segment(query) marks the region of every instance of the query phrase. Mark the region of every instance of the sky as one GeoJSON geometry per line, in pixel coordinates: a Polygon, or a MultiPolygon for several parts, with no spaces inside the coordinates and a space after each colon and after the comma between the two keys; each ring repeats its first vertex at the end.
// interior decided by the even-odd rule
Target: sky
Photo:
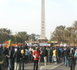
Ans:
{"type": "MultiPolygon", "coordinates": [[[[35,33],[36,34],[40,34],[41,24],[41,0],[0,0],[0,28],[6,28],[11,30],[13,32],[11,33],[16,33],[21,31],[25,31],[29,34],[35,33]]],[[[46,33],[46,37],[49,38],[50,38],[50,34],[54,31],[57,26],[63,25],[67,27],[71,26],[71,24],[72,26],[75,20],[76,22],[77,18],[77,0],[45,0],[45,17],[46,33]]]]}

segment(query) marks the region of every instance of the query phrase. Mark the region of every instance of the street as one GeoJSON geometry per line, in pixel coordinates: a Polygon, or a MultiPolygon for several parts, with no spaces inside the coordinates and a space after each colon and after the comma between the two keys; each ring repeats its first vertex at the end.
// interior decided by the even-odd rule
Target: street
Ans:
{"type": "MultiPolygon", "coordinates": [[[[70,68],[65,66],[63,63],[58,64],[50,63],[48,63],[45,67],[43,63],[39,63],[39,70],[70,70],[70,68]]],[[[33,63],[29,63],[25,64],[25,68],[24,66],[25,70],[33,70],[33,63]]],[[[75,70],[77,69],[77,65],[76,64],[76,69],[75,70]]]]}

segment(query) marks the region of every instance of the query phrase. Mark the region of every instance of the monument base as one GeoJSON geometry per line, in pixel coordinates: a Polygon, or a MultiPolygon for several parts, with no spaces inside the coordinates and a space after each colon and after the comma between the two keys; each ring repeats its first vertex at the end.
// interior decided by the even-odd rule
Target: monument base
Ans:
{"type": "Polygon", "coordinates": [[[44,43],[49,40],[46,38],[39,38],[38,41],[39,39],[39,43],[44,43]]]}

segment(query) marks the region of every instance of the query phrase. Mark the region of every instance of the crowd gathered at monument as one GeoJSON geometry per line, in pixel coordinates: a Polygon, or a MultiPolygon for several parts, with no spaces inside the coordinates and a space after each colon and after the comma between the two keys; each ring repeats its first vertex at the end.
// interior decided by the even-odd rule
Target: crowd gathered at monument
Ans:
{"type": "Polygon", "coordinates": [[[75,68],[77,61],[77,47],[71,46],[64,46],[66,47],[60,46],[34,46],[36,47],[27,46],[27,44],[19,46],[18,45],[14,46],[11,46],[8,48],[1,46],[0,47],[0,70],[24,70],[24,65],[28,63],[34,63],[33,65],[33,69],[31,70],[38,70],[38,63],[43,63],[45,67],[47,64],[48,63],[53,64],[51,63],[58,64],[63,63],[66,67],[70,67],[70,70],[75,70],[75,68]]]}

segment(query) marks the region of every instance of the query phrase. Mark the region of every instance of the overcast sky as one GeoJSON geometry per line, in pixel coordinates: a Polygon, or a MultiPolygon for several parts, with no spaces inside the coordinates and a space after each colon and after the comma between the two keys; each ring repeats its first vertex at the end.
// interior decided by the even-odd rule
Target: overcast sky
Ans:
{"type": "MultiPolygon", "coordinates": [[[[41,24],[40,26],[41,20],[41,0],[0,0],[0,28],[7,28],[11,30],[12,30],[13,34],[14,33],[21,31],[25,31],[29,34],[33,33],[40,34],[40,28],[41,24]]],[[[67,26],[67,27],[72,25],[74,22],[75,21],[77,20],[77,0],[45,0],[45,7],[46,7],[45,9],[46,13],[45,11],[46,31],[46,35],[48,39],[50,37],[50,33],[52,33],[56,27],[56,26],[63,25],[67,26]]]]}

